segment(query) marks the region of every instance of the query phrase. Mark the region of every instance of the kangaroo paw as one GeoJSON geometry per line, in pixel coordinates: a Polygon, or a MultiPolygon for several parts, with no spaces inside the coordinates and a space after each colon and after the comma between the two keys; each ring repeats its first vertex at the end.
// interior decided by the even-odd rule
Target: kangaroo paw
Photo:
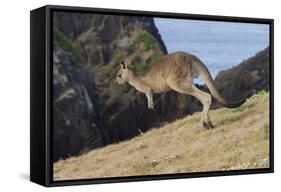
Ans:
{"type": "Polygon", "coordinates": [[[211,121],[208,121],[208,123],[209,127],[213,129],[214,127],[214,126],[211,121]]]}
{"type": "Polygon", "coordinates": [[[204,128],[209,129],[210,128],[206,122],[204,120],[202,124],[204,128]]]}
{"type": "Polygon", "coordinates": [[[154,110],[155,108],[153,104],[149,105],[148,104],[148,108],[154,110]]]}
{"type": "Polygon", "coordinates": [[[150,108],[148,109],[155,110],[154,105],[152,105],[147,107],[150,108]]]}
{"type": "Polygon", "coordinates": [[[213,129],[214,127],[212,123],[210,122],[212,121],[203,121],[203,127],[207,129],[213,129]]]}

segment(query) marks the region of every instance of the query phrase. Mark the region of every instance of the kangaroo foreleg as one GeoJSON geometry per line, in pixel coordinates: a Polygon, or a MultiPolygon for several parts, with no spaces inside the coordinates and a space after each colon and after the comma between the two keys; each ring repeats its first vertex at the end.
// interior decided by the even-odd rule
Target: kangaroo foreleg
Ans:
{"type": "Polygon", "coordinates": [[[148,103],[148,108],[150,109],[154,109],[153,96],[153,92],[152,91],[148,91],[146,94],[147,99],[148,103]]]}

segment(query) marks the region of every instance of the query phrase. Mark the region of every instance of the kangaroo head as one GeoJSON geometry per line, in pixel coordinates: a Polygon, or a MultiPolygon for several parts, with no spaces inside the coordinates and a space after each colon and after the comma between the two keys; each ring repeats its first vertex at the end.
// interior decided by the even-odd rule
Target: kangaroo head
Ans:
{"type": "Polygon", "coordinates": [[[129,62],[128,60],[124,60],[126,61],[121,61],[120,64],[120,68],[117,74],[117,76],[115,82],[115,83],[121,85],[119,84],[123,84],[129,81],[129,76],[130,70],[128,66],[129,62]]]}

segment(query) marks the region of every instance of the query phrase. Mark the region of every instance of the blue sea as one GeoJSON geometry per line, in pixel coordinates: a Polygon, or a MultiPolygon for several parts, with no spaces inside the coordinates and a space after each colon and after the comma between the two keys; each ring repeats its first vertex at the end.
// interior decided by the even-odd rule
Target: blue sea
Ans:
{"type": "MultiPolygon", "coordinates": [[[[219,71],[231,68],[246,59],[269,46],[269,25],[265,24],[255,24],[231,22],[209,21],[188,20],[178,19],[154,18],[155,23],[167,48],[168,53],[179,51],[185,51],[193,54],[200,58],[208,68],[214,79],[219,71]]],[[[201,80],[195,80],[196,83],[201,83],[201,80]]]]}

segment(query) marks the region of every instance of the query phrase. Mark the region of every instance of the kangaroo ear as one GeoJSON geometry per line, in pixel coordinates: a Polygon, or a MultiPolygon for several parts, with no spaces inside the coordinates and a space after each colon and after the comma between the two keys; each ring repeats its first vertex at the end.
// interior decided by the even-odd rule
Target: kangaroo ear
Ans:
{"type": "Polygon", "coordinates": [[[125,59],[124,64],[125,62],[126,69],[128,67],[129,69],[130,65],[130,60],[129,59],[125,59]]]}
{"type": "Polygon", "coordinates": [[[126,66],[125,61],[121,61],[120,64],[120,66],[124,69],[126,69],[126,66]]]}

